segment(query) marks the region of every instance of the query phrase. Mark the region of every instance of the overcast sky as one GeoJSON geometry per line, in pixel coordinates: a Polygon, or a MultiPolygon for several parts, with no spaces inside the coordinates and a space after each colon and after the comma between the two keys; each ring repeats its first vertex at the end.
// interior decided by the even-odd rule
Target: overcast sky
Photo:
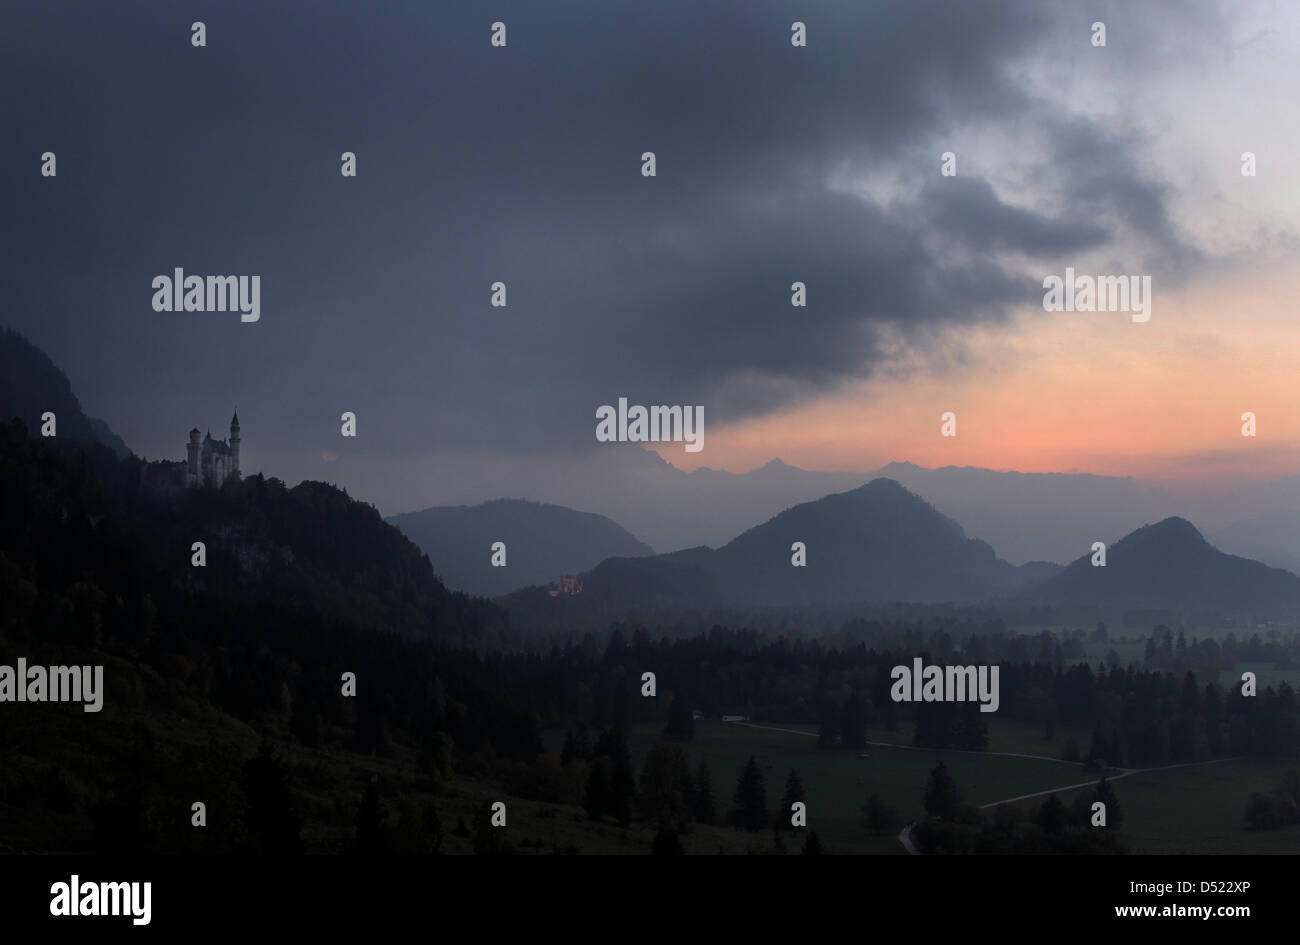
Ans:
{"type": "Polygon", "coordinates": [[[662,449],[673,464],[746,470],[776,456],[807,469],[872,469],[892,460],[1228,481],[1300,473],[1300,359],[1294,306],[1300,181],[1300,16],[1292,3],[658,2],[337,3],[42,3],[9,3],[0,40],[5,211],[0,220],[10,299],[2,322],[26,334],[66,371],[85,406],[146,457],[180,459],[192,425],[222,436],[238,404],[247,472],[335,481],[389,513],[462,498],[489,482],[524,495],[531,475],[595,476],[616,446],[595,443],[595,409],[626,395],[632,403],[704,405],[705,450],[662,449]],[[1070,266],[1080,272],[1152,276],[1152,317],[1043,311],[1042,278],[1070,266]],[[261,321],[244,325],[235,313],[153,312],[151,280],[179,266],[188,273],[261,276],[261,321]],[[939,413],[957,412],[958,437],[939,437],[939,413]],[[1239,416],[1256,411],[1261,435],[1245,442],[1239,416]],[[357,413],[359,437],[340,436],[342,411],[357,413]],[[807,283],[808,307],[790,307],[790,284],[807,283]],[[39,176],[42,152],[57,153],[57,178],[39,176]],[[357,153],[357,178],[340,176],[341,152],[357,153]],[[807,23],[808,47],[790,45],[793,20],[807,23]],[[507,283],[508,307],[488,304],[494,281],[507,283]],[[191,21],[206,23],[207,47],[191,46],[191,21]],[[507,47],[490,46],[494,20],[507,23],[507,47]],[[1241,152],[1257,154],[1258,176],[1241,176],[1241,152]],[[957,177],[939,175],[942,152],[956,153],[957,177]],[[641,176],[642,152],[656,152],[657,177],[641,176]],[[1091,45],[1093,21],[1106,22],[1107,46],[1091,45]]]}

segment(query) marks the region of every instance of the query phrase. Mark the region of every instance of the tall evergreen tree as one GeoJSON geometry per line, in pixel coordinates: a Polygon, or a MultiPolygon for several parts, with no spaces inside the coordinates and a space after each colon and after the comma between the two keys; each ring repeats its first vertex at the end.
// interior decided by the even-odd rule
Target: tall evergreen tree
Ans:
{"type": "Polygon", "coordinates": [[[632,802],[635,792],[635,778],[632,770],[629,750],[622,734],[614,727],[601,733],[597,741],[583,805],[592,817],[611,816],[624,826],[630,822],[632,811],[632,802]]]}
{"type": "Polygon", "coordinates": [[[735,810],[733,814],[736,825],[746,830],[760,830],[766,825],[768,816],[764,779],[755,757],[751,755],[738,780],[735,796],[735,810]]]}
{"type": "Polygon", "coordinates": [[[1184,677],[1183,698],[1183,708],[1186,713],[1195,716],[1200,710],[1200,691],[1193,673],[1189,670],[1184,677]]]}
{"type": "Polygon", "coordinates": [[[1105,804],[1106,818],[1106,826],[1110,829],[1118,829],[1122,823],[1122,814],[1119,802],[1112,785],[1103,777],[1097,784],[1094,800],[1105,804]]]}
{"type": "Polygon", "coordinates": [[[896,822],[897,815],[894,809],[890,806],[876,793],[872,793],[867,798],[863,806],[864,822],[868,829],[873,835],[878,836],[896,822]]]}
{"type": "Polygon", "coordinates": [[[949,774],[946,765],[940,762],[930,773],[925,792],[924,803],[926,812],[940,820],[950,820],[955,816],[960,800],[959,789],[949,774]]]}
{"type": "Polygon", "coordinates": [[[694,818],[697,823],[708,825],[716,824],[717,820],[716,805],[710,771],[706,762],[702,761],[696,773],[694,781],[694,818]]]}
{"type": "Polygon", "coordinates": [[[1055,836],[1064,832],[1067,820],[1067,816],[1064,806],[1053,793],[1040,807],[1037,814],[1037,825],[1048,835],[1055,836]]]}
{"type": "Polygon", "coordinates": [[[1100,725],[1100,722],[1094,729],[1090,746],[1087,757],[1089,761],[1105,761],[1108,757],[1108,747],[1100,725]]]}
{"type": "Polygon", "coordinates": [[[689,827],[694,813],[690,803],[693,793],[687,755],[681,746],[673,744],[657,744],[648,751],[641,771],[637,803],[642,819],[659,830],[683,831],[689,827]]]}
{"type": "Polygon", "coordinates": [[[806,802],[805,791],[796,770],[791,769],[788,776],[780,810],[777,812],[776,823],[778,827],[791,827],[792,806],[798,802],[806,802]]]}

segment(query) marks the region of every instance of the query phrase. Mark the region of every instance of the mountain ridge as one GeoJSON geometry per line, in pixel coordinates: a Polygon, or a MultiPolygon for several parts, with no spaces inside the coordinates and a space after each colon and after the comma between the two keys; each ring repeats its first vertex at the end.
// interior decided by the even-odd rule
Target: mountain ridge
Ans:
{"type": "Polygon", "coordinates": [[[701,596],[693,604],[789,607],[897,601],[940,602],[976,600],[1018,589],[1041,574],[1039,569],[1022,570],[998,558],[990,544],[967,536],[959,524],[895,481],[881,477],[854,489],[796,505],[747,530],[715,550],[705,546],[634,562],[605,562],[584,576],[584,588],[603,602],[620,601],[629,606],[671,603],[675,587],[690,587],[701,596]],[[806,564],[796,567],[794,543],[802,541],[806,564]],[[672,585],[655,584],[670,577],[672,585]]]}
{"type": "Polygon", "coordinates": [[[449,587],[492,598],[526,586],[543,585],[590,569],[607,558],[647,556],[654,550],[607,516],[553,504],[521,499],[496,499],[474,505],[443,506],[392,516],[386,519],[414,541],[429,557],[435,570],[449,587]],[[492,545],[499,540],[506,545],[506,566],[492,566],[492,545]]]}
{"type": "Polygon", "coordinates": [[[1300,577],[1257,561],[1225,553],[1211,544],[1194,524],[1182,517],[1173,516],[1141,526],[1106,548],[1106,566],[1093,566],[1093,552],[1080,556],[1059,573],[1028,590],[1020,599],[1062,607],[1088,606],[1111,610],[1153,610],[1248,615],[1261,619],[1300,617],[1300,577]]]}
{"type": "Polygon", "coordinates": [[[66,375],[49,356],[24,336],[8,328],[0,329],[0,420],[21,419],[28,429],[39,435],[42,425],[42,415],[49,411],[55,415],[56,439],[102,444],[109,447],[121,459],[132,455],[128,446],[103,420],[87,416],[66,375]]]}

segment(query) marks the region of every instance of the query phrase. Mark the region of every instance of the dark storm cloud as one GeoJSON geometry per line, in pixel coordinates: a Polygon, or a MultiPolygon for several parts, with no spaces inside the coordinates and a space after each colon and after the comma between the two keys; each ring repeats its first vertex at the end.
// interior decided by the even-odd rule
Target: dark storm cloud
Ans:
{"type": "Polygon", "coordinates": [[[951,237],[974,244],[1035,255],[1051,255],[1093,248],[1105,242],[1113,233],[1105,227],[1087,221],[1052,219],[1002,202],[985,179],[958,177],[928,186],[924,202],[931,212],[931,220],[951,237]]]}
{"type": "Polygon", "coordinates": [[[1068,170],[1063,176],[1072,218],[1120,221],[1141,237],[1149,250],[1148,265],[1156,266],[1175,279],[1182,276],[1187,268],[1202,261],[1204,255],[1183,241],[1170,216],[1169,201],[1172,195],[1168,186],[1143,174],[1139,169],[1137,157],[1145,143],[1140,136],[1137,141],[1123,133],[1074,118],[1054,121],[1052,128],[1053,163],[1068,170]]]}
{"type": "Polygon", "coordinates": [[[2,245],[10,264],[11,322],[67,368],[93,413],[105,414],[136,448],[171,450],[193,423],[219,425],[238,401],[247,434],[287,449],[406,453],[478,445],[508,451],[593,442],[595,408],[624,394],[642,403],[705,403],[711,425],[773,408],[870,372],[882,357],[877,328],[919,341],[941,325],[999,318],[1041,290],[999,260],[1001,251],[1061,252],[1104,244],[1117,217],[1175,257],[1181,252],[1160,185],[1141,176],[1124,142],[1076,121],[1058,157],[1083,210],[1058,219],[1006,204],[977,176],[925,188],[917,203],[879,203],[827,189],[830,174],[898,167],[938,174],[934,135],[965,123],[1030,122],[1043,107],[1008,69],[1059,26],[1061,13],[1041,4],[805,4],[794,14],[786,3],[505,3],[473,10],[437,4],[257,4],[204,7],[146,4],[27,5],[11,12],[3,49],[6,203],[2,245]],[[178,266],[192,273],[261,274],[263,320],[242,326],[235,315],[153,313],[149,280],[178,266]],[[362,438],[341,445],[337,415],[357,411],[362,438]],[[788,28],[796,15],[808,23],[809,48],[791,48],[788,28]],[[58,152],[58,179],[37,178],[38,155],[58,152]],[[359,178],[339,178],[339,152],[358,153],[359,178]],[[489,308],[489,284],[508,283],[509,308],[489,308]],[[642,179],[638,163],[644,150],[657,152],[658,178],[642,179]],[[492,20],[508,23],[509,47],[488,46],[492,20]],[[792,281],[809,284],[809,308],[789,307],[792,281]],[[208,48],[189,46],[192,19],[206,21],[208,48]]]}

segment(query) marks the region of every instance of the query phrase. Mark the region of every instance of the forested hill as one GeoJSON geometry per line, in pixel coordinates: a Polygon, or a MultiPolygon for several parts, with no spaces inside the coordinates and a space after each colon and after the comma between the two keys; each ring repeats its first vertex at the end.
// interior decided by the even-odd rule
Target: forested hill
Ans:
{"type": "Polygon", "coordinates": [[[123,440],[104,421],[86,416],[67,377],[46,354],[21,335],[6,329],[0,329],[0,422],[19,417],[31,429],[39,428],[43,414],[49,412],[55,414],[57,435],[61,442],[100,443],[112,449],[119,458],[127,458],[132,454],[123,440]]]}
{"type": "Polygon", "coordinates": [[[12,423],[0,424],[0,664],[103,666],[103,711],[87,715],[79,705],[5,704],[0,745],[0,853],[85,851],[292,852],[302,847],[337,849],[331,803],[352,795],[355,760],[415,750],[439,732],[444,751],[530,762],[539,750],[534,715],[506,699],[484,657],[458,644],[498,652],[508,642],[502,613],[488,602],[450,593],[433,576],[425,558],[372,510],[328,486],[312,482],[292,489],[259,477],[218,492],[189,492],[170,505],[140,491],[140,460],[120,461],[103,445],[75,454],[12,423]],[[317,781],[299,791],[274,746],[299,743],[317,781]],[[192,830],[187,812],[194,796],[205,797],[215,815],[209,830],[192,830]],[[207,541],[207,567],[191,567],[191,544],[207,541]],[[340,688],[348,674],[357,683],[352,698],[340,688]],[[304,817],[313,832],[299,839],[304,817]]]}
{"type": "Polygon", "coordinates": [[[497,499],[474,506],[434,507],[388,519],[428,553],[437,573],[451,587],[482,596],[498,596],[526,586],[541,585],[590,569],[607,558],[652,555],[653,550],[609,518],[556,505],[515,499],[497,499]],[[489,550],[497,540],[508,546],[508,567],[493,567],[489,550]]]}
{"type": "Polygon", "coordinates": [[[0,427],[0,482],[5,522],[0,549],[14,561],[37,559],[41,574],[61,574],[70,581],[87,568],[112,583],[128,571],[156,592],[172,587],[220,603],[267,601],[307,609],[366,628],[472,647],[494,647],[508,643],[504,613],[492,604],[447,590],[434,574],[426,556],[372,507],[323,482],[305,482],[291,488],[277,479],[254,476],[218,489],[185,490],[168,498],[141,487],[141,460],[119,460],[103,446],[91,446],[81,455],[68,456],[35,438],[17,421],[0,427]],[[192,563],[194,542],[204,543],[207,565],[198,568],[192,563]]]}
{"type": "Polygon", "coordinates": [[[1043,603],[1062,609],[1086,607],[1103,614],[1136,610],[1229,615],[1249,621],[1281,620],[1291,622],[1300,618],[1300,576],[1248,559],[1223,553],[1206,541],[1197,528],[1185,519],[1174,517],[1137,529],[1109,548],[1105,567],[1094,566],[1092,553],[1080,557],[1059,574],[1024,592],[1024,601],[1043,603]]]}
{"type": "Polygon", "coordinates": [[[644,558],[615,558],[603,562],[584,576],[582,597],[556,604],[528,592],[513,595],[505,601],[520,620],[532,621],[559,610],[580,620],[594,614],[606,620],[631,612],[659,609],[666,612],[719,607],[811,607],[903,601],[925,603],[984,600],[1017,589],[1056,569],[1055,565],[1038,563],[1016,567],[998,558],[990,545],[967,537],[959,525],[893,480],[877,479],[855,489],[795,506],[751,529],[716,550],[704,547],[644,558]],[[804,566],[794,566],[794,554],[805,554],[804,566]]]}

